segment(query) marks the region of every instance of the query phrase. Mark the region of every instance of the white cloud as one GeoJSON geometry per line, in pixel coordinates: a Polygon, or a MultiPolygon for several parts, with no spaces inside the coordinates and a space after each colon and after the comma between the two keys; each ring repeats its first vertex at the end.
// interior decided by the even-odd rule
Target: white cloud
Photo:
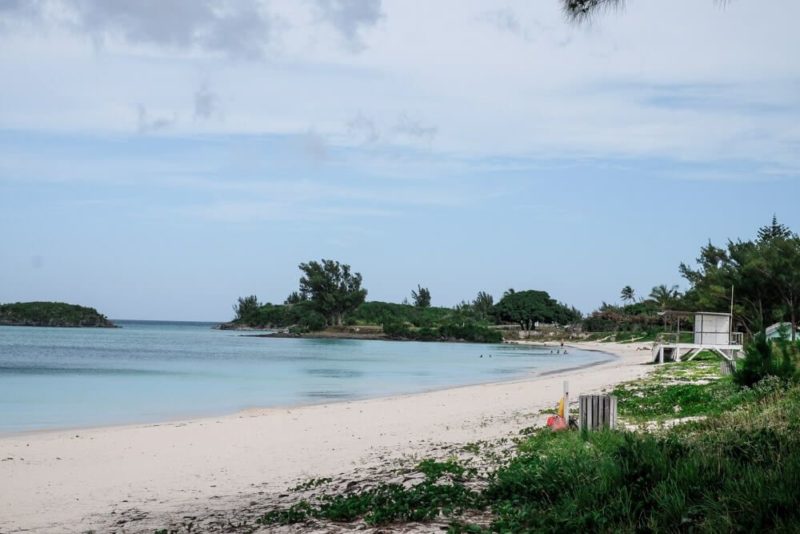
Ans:
{"type": "Polygon", "coordinates": [[[375,148],[401,147],[420,139],[442,156],[472,159],[483,157],[645,157],[705,161],[741,158],[789,173],[799,173],[800,66],[790,51],[800,49],[800,36],[791,23],[800,15],[800,3],[779,0],[769,5],[749,0],[721,5],[712,1],[680,0],[668,8],[644,1],[630,2],[624,10],[596,17],[590,25],[577,26],[565,20],[557,0],[537,2],[511,1],[498,8],[493,2],[453,0],[421,4],[401,1],[349,2],[342,0],[256,3],[156,2],[166,10],[156,13],[153,2],[116,3],[91,0],[42,0],[45,30],[33,34],[11,25],[0,38],[1,124],[20,130],[102,133],[130,131],[130,108],[146,103],[139,130],[161,130],[165,135],[228,134],[290,134],[334,145],[363,149],[367,160],[375,148]],[[225,101],[225,120],[174,120],[178,117],[207,118],[225,101]],[[85,37],[106,42],[100,51],[85,37]],[[198,73],[209,81],[198,91],[198,73]],[[74,20],[68,29],[62,24],[71,12],[74,20]],[[321,21],[335,32],[317,31],[321,21]],[[72,6],[72,11],[53,9],[54,5],[72,6]],[[229,61],[230,57],[259,61],[229,61]]]}
{"type": "Polygon", "coordinates": [[[265,44],[271,39],[273,19],[258,2],[215,2],[211,0],[139,0],[132,2],[113,0],[37,0],[28,3],[25,8],[11,6],[0,10],[7,19],[16,18],[35,22],[45,20],[52,24],[70,27],[78,34],[89,36],[98,47],[121,42],[136,45],[144,45],[188,50],[197,49],[220,53],[232,57],[254,58],[262,56],[265,44]]]}
{"type": "Polygon", "coordinates": [[[329,22],[344,38],[351,49],[355,51],[362,50],[365,46],[361,40],[361,32],[366,28],[374,26],[383,16],[381,0],[314,0],[323,20],[329,22]]]}

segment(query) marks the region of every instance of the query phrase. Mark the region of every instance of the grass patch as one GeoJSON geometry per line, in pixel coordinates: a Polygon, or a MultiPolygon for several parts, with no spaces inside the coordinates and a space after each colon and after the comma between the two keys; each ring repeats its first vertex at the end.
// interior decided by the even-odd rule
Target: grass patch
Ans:
{"type": "MultiPolygon", "coordinates": [[[[590,434],[584,440],[579,433],[538,434],[521,447],[521,454],[498,472],[486,495],[496,515],[492,530],[502,532],[542,531],[732,531],[792,530],[800,518],[796,503],[800,501],[800,436],[795,425],[776,430],[756,424],[731,425],[732,421],[716,422],[659,435],[627,432],[603,432],[590,434]],[[713,432],[697,433],[700,427],[713,432]]],[[[792,393],[794,406],[800,405],[800,397],[796,388],[792,393]]]]}
{"type": "Polygon", "coordinates": [[[426,476],[421,483],[408,487],[398,484],[382,484],[374,488],[348,494],[322,495],[315,504],[305,500],[284,509],[268,512],[256,521],[261,525],[299,523],[312,519],[324,519],[337,522],[351,522],[362,518],[368,525],[380,525],[394,522],[425,521],[441,516],[453,516],[466,509],[480,509],[485,505],[481,494],[466,487],[464,482],[475,473],[452,459],[444,462],[427,459],[418,464],[417,471],[426,476]]]}
{"type": "Polygon", "coordinates": [[[619,385],[610,393],[617,397],[619,416],[629,422],[636,423],[660,421],[677,418],[720,415],[741,404],[762,398],[781,386],[773,380],[767,380],[751,388],[742,388],[734,384],[730,376],[722,377],[719,373],[719,358],[711,353],[701,354],[691,362],[680,362],[661,365],[648,376],[640,380],[619,385]]]}
{"type": "MultiPolygon", "coordinates": [[[[620,415],[635,422],[656,421],[688,415],[703,415],[708,417],[651,432],[606,431],[586,433],[525,429],[518,439],[516,453],[486,478],[478,491],[472,483],[475,473],[453,459],[441,462],[426,459],[416,467],[426,478],[415,486],[388,484],[352,494],[324,495],[312,504],[305,500],[289,508],[272,511],[258,520],[262,524],[285,524],[303,522],[312,518],[351,522],[360,519],[371,525],[448,518],[451,532],[758,532],[763,531],[796,532],[800,523],[800,412],[800,386],[768,378],[751,388],[739,388],[727,377],[719,377],[717,358],[661,366],[645,379],[617,387],[620,415]],[[465,518],[474,513],[490,517],[489,523],[471,524],[465,518]]],[[[489,444],[467,446],[468,452],[487,454],[489,444]]]]}

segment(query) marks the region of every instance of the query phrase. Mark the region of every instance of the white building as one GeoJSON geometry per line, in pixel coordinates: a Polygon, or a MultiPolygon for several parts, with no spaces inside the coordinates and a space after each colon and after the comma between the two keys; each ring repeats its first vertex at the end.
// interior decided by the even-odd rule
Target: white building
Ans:
{"type": "MultiPolygon", "coordinates": [[[[743,348],[742,343],[742,333],[732,332],[732,316],[728,313],[704,312],[695,312],[694,316],[693,341],[685,343],[681,341],[680,320],[678,320],[678,327],[676,333],[664,334],[661,340],[655,343],[652,349],[653,361],[661,363],[665,361],[680,361],[684,358],[690,360],[700,352],[706,350],[716,353],[726,360],[732,361],[736,359],[743,348]]],[[[679,318],[691,314],[676,312],[666,312],[679,318]]]]}

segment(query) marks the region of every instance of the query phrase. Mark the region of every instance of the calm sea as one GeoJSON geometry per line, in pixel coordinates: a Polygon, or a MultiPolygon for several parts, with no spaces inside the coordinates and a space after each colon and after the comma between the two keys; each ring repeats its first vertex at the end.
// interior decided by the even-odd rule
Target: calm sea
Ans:
{"type": "Polygon", "coordinates": [[[244,408],[295,405],[373,397],[500,380],[587,364],[610,358],[600,353],[575,350],[556,356],[548,349],[503,345],[333,340],[256,338],[240,332],[214,330],[208,323],[133,321],[118,321],[119,329],[83,329],[0,327],[0,433],[57,428],[160,421],[188,417],[232,413],[244,408]]]}

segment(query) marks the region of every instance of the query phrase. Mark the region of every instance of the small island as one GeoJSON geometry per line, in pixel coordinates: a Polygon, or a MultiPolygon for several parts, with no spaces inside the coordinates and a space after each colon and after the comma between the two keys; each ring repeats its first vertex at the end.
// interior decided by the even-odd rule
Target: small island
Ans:
{"type": "Polygon", "coordinates": [[[94,308],[59,302],[16,302],[18,303],[0,304],[0,325],[11,326],[65,327],[89,327],[112,328],[117,327],[106,316],[101,314],[94,308]]]}

